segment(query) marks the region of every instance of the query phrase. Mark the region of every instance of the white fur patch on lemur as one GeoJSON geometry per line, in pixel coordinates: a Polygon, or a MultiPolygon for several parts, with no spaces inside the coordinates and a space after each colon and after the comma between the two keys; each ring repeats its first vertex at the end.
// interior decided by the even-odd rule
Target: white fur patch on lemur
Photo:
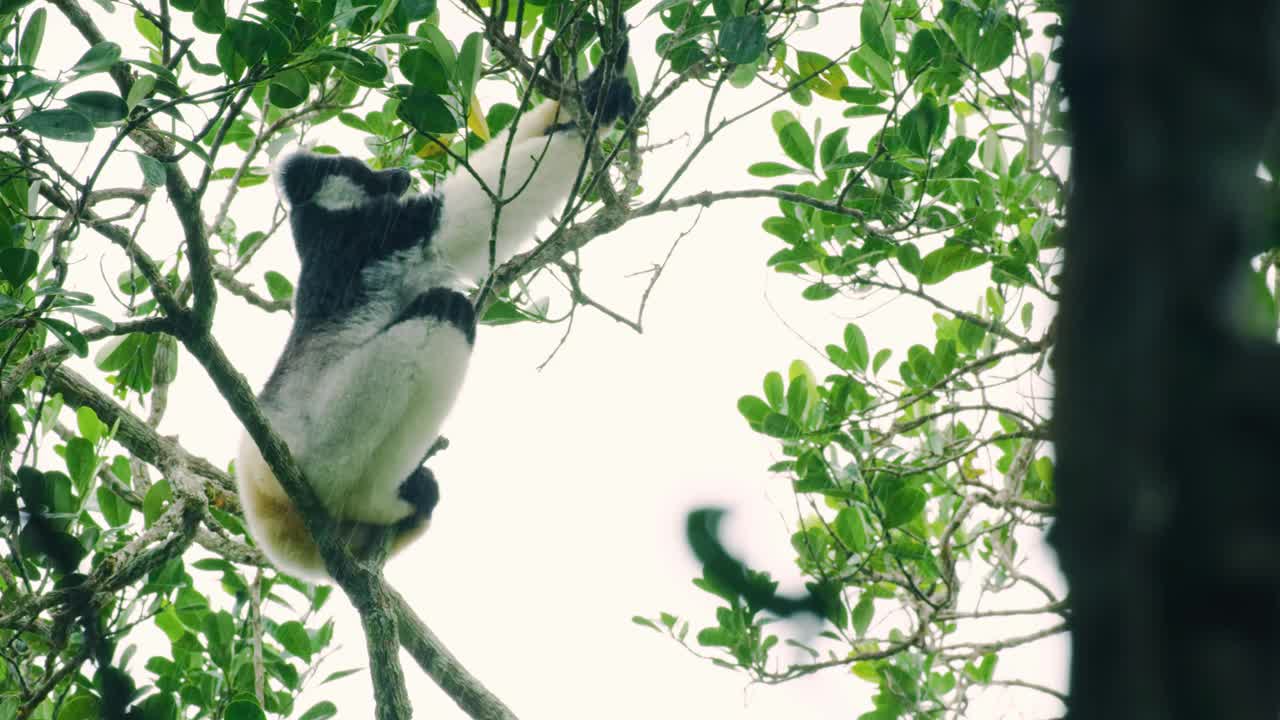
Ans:
{"type": "Polygon", "coordinates": [[[330,211],[340,211],[351,210],[364,205],[368,201],[368,197],[360,187],[348,177],[336,174],[327,176],[320,188],[313,196],[313,200],[318,207],[330,211]]]}

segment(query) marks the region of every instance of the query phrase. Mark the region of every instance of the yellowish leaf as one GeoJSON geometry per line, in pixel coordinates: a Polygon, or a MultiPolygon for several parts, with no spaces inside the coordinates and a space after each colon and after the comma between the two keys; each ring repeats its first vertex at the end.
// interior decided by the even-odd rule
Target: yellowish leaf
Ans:
{"type": "Polygon", "coordinates": [[[490,131],[481,105],[477,97],[473,95],[468,113],[467,124],[469,129],[484,141],[490,140],[490,131]]]}

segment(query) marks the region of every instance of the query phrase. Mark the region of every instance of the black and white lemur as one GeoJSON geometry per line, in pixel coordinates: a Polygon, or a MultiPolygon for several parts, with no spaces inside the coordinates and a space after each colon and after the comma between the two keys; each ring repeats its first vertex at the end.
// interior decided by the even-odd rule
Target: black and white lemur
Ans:
{"type": "MultiPolygon", "coordinates": [[[[403,169],[374,171],[357,159],[305,153],[291,155],[278,164],[278,184],[289,207],[292,232],[302,266],[295,291],[293,327],[280,357],[259,398],[264,413],[284,441],[357,556],[369,553],[373,526],[395,526],[394,553],[424,532],[439,497],[437,481],[422,463],[458,393],[466,371],[476,331],[474,308],[458,287],[488,275],[493,204],[471,173],[461,167],[432,192],[405,195],[411,176],[403,169]]],[[[560,102],[546,101],[520,116],[506,165],[502,196],[515,198],[502,208],[496,239],[496,261],[500,265],[530,239],[537,224],[564,206],[588,146],[581,129],[592,121],[575,122],[560,102]]],[[[236,466],[242,507],[251,533],[273,564],[288,573],[322,579],[327,571],[302,518],[269,469],[253,440],[244,434],[236,466]]],[[[582,106],[594,114],[601,129],[634,112],[634,97],[625,76],[626,40],[581,83],[582,106]]],[[[493,138],[468,161],[484,184],[497,193],[509,131],[493,138]]]]}

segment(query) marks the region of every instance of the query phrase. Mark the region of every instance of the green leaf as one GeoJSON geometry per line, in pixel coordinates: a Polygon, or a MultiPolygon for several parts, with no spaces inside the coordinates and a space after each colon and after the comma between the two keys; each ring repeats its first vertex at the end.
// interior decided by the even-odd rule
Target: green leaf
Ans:
{"type": "Polygon", "coordinates": [[[491,105],[486,114],[486,122],[489,128],[491,135],[495,136],[510,125],[516,114],[516,109],[512,104],[498,102],[491,105]]]}
{"type": "Polygon", "coordinates": [[[841,509],[837,515],[832,527],[836,535],[847,549],[857,553],[862,553],[866,548],[868,543],[867,532],[861,512],[857,508],[847,507],[841,509]]]}
{"type": "Polygon", "coordinates": [[[835,167],[838,161],[848,155],[846,139],[849,128],[845,127],[828,134],[821,142],[819,148],[819,159],[824,171],[830,171],[834,169],[842,169],[835,167]]]}
{"type": "Polygon", "coordinates": [[[209,654],[215,663],[222,667],[226,666],[230,660],[232,646],[236,638],[235,621],[226,610],[205,615],[200,625],[200,633],[206,637],[209,654]]]}
{"type": "Polygon", "coordinates": [[[965,671],[970,678],[981,684],[988,684],[992,679],[998,658],[997,653],[989,653],[984,655],[981,663],[975,665],[971,662],[966,664],[965,671]]]}
{"type": "MultiPolygon", "coordinates": [[[[168,605],[155,617],[155,625],[162,630],[171,642],[175,642],[181,639],[187,632],[172,605],[168,605]]],[[[148,669],[162,676],[169,673],[158,672],[152,666],[154,661],[159,661],[162,666],[166,663],[171,664],[169,660],[162,658],[153,658],[147,664],[148,669]]]]}
{"type": "Polygon", "coordinates": [[[848,323],[844,330],[845,352],[850,361],[856,369],[865,371],[869,357],[869,351],[865,335],[856,324],[848,323]]]}
{"type": "Polygon", "coordinates": [[[742,64],[753,63],[764,52],[766,44],[764,19],[758,16],[740,16],[728,18],[722,25],[717,40],[717,48],[721,55],[731,63],[742,64]]]}
{"type": "Polygon", "coordinates": [[[87,341],[75,327],[64,321],[47,317],[42,317],[38,321],[49,330],[61,342],[70,349],[79,357],[88,357],[88,346],[87,341]]]}
{"type": "Polygon", "coordinates": [[[802,292],[802,296],[808,300],[818,301],[828,299],[834,296],[839,289],[826,283],[818,283],[806,287],[802,292]]]}
{"type": "Polygon", "coordinates": [[[920,381],[931,386],[940,380],[938,365],[929,350],[922,345],[917,344],[911,346],[908,350],[908,361],[913,372],[920,381]]]}
{"type": "Polygon", "coordinates": [[[332,702],[325,700],[314,705],[301,715],[299,720],[327,720],[337,715],[337,708],[332,702]]]}
{"type": "Polygon", "coordinates": [[[312,654],[312,647],[310,639],[301,623],[297,621],[289,621],[278,626],[273,635],[289,653],[304,660],[309,660],[312,654]]]}
{"type": "Polygon", "coordinates": [[[268,96],[272,104],[281,108],[293,108],[301,104],[306,100],[309,90],[309,84],[306,76],[300,71],[296,69],[289,69],[272,78],[269,88],[268,96]]]}
{"type": "Polygon", "coordinates": [[[793,439],[799,437],[802,432],[801,427],[790,417],[777,413],[771,413],[765,417],[761,425],[762,432],[772,437],[783,439],[793,439]]]}
{"type": "Polygon", "coordinates": [[[786,154],[805,170],[812,171],[814,160],[814,146],[810,137],[803,127],[797,122],[790,122],[778,129],[777,134],[780,145],[786,154]]]}
{"type": "Polygon", "coordinates": [[[99,420],[94,410],[87,406],[81,406],[76,411],[77,427],[80,435],[90,442],[95,444],[105,436],[108,430],[107,426],[99,420]]]}
{"type": "Polygon", "coordinates": [[[810,391],[807,377],[801,375],[791,379],[786,394],[787,416],[803,425],[807,410],[810,391]]]}
{"type": "Polygon", "coordinates": [[[934,36],[933,31],[929,29],[923,29],[916,32],[911,41],[906,60],[905,68],[909,77],[914,78],[927,69],[934,66],[939,62],[941,51],[937,40],[934,36]]]}
{"type": "Polygon", "coordinates": [[[150,96],[156,87],[157,81],[156,76],[143,74],[138,76],[131,87],[126,98],[126,106],[131,110],[135,107],[143,100],[150,96]]]}
{"type": "Polygon", "coordinates": [[[226,24],[226,17],[224,0],[199,0],[195,7],[192,20],[194,25],[203,32],[213,34],[218,34],[224,31],[226,24]]]}
{"type": "Polygon", "coordinates": [[[873,360],[872,367],[874,373],[878,373],[879,371],[889,359],[892,354],[892,349],[886,348],[878,351],[873,360]]]}
{"type": "Polygon", "coordinates": [[[83,54],[72,68],[71,72],[87,75],[107,70],[120,59],[122,53],[120,45],[110,41],[104,41],[96,44],[83,54]]]}
{"type": "Polygon", "coordinates": [[[425,49],[415,48],[406,51],[400,56],[399,67],[401,72],[415,90],[423,90],[436,94],[442,94],[447,93],[449,89],[448,85],[449,75],[442,62],[435,53],[425,49]]]}
{"type": "Polygon", "coordinates": [[[65,101],[68,107],[82,114],[95,124],[108,124],[122,120],[128,115],[128,108],[124,100],[114,93],[102,91],[84,91],[68,97],[65,101]]]}
{"type": "Polygon", "coordinates": [[[228,704],[223,715],[223,720],[266,720],[266,715],[256,701],[241,697],[228,704]]]}
{"type": "Polygon", "coordinates": [[[920,256],[918,247],[914,243],[908,242],[904,242],[898,245],[895,255],[899,263],[903,269],[912,274],[918,276],[921,271],[922,262],[920,256]]]}
{"type": "Polygon", "coordinates": [[[469,99],[473,93],[483,68],[483,53],[484,45],[482,32],[473,32],[466,37],[461,46],[458,57],[458,69],[457,73],[463,97],[469,99]]]}
{"type": "Polygon", "coordinates": [[[73,483],[79,492],[83,492],[89,485],[94,470],[97,464],[97,459],[93,444],[83,437],[75,437],[67,441],[64,460],[73,483]]]}
{"type": "Polygon", "coordinates": [[[90,695],[75,695],[64,702],[57,716],[57,720],[97,720],[102,715],[99,701],[97,697],[90,695]]]}
{"type": "Polygon", "coordinates": [[[896,29],[890,9],[886,0],[865,0],[861,11],[860,20],[861,38],[864,44],[881,58],[890,61],[894,59],[893,51],[896,41],[896,29]]]}
{"type": "Polygon", "coordinates": [[[34,274],[38,266],[38,255],[30,249],[17,247],[11,247],[0,250],[0,272],[12,288],[21,287],[34,274]]]}
{"type": "Polygon", "coordinates": [[[801,50],[797,50],[797,62],[799,76],[810,78],[805,82],[805,86],[817,94],[828,99],[837,100],[841,99],[840,91],[848,84],[848,80],[839,64],[834,62],[829,58],[819,53],[801,50]]]}
{"type": "Polygon", "coordinates": [[[162,33],[159,27],[152,22],[144,15],[139,11],[135,11],[134,18],[134,24],[139,33],[152,47],[157,49],[161,47],[162,43],[162,33]]]}
{"type": "Polygon", "coordinates": [[[330,63],[334,68],[357,84],[367,87],[381,88],[387,73],[387,68],[382,62],[372,55],[366,52],[350,48],[327,48],[317,55],[317,60],[330,63]]]}
{"type": "Polygon", "coordinates": [[[781,409],[783,403],[784,391],[783,381],[780,374],[776,372],[769,372],[765,377],[763,385],[766,399],[771,407],[777,409],[781,409]]]}
{"type": "Polygon", "coordinates": [[[322,685],[357,673],[362,670],[359,668],[353,668],[334,672],[328,675],[320,684],[322,685]]]}
{"type": "Polygon", "coordinates": [[[397,109],[397,115],[414,129],[423,134],[446,134],[454,132],[462,125],[462,120],[441,96],[422,91],[414,91],[401,101],[397,109]]]}
{"type": "Polygon", "coordinates": [[[696,637],[698,643],[704,647],[731,646],[733,643],[733,638],[727,631],[722,628],[716,627],[708,627],[699,631],[696,637]]]}
{"type": "Polygon", "coordinates": [[[926,505],[927,497],[923,491],[914,487],[903,487],[894,492],[889,498],[884,508],[884,524],[886,528],[894,528],[908,523],[920,515],[926,505]]]}
{"type": "Polygon", "coordinates": [[[737,405],[739,411],[748,422],[753,423],[760,423],[771,410],[766,402],[755,396],[748,395],[740,398],[737,405]]]}
{"type": "Polygon", "coordinates": [[[19,43],[19,61],[25,65],[34,65],[43,41],[47,17],[47,9],[41,6],[32,13],[23,29],[19,43]]]}
{"type": "Polygon", "coordinates": [[[145,185],[152,187],[158,187],[164,185],[166,173],[161,162],[149,156],[142,153],[136,153],[135,156],[142,173],[145,185]]]}
{"type": "Polygon", "coordinates": [[[995,69],[1004,63],[1011,55],[1014,48],[1015,37],[1011,18],[1006,17],[992,28],[984,33],[972,49],[971,54],[971,61],[978,72],[984,72],[995,69]]]}
{"type": "Polygon", "coordinates": [[[275,271],[267,271],[264,276],[268,290],[273,299],[279,301],[286,301],[292,298],[294,290],[292,283],[283,275],[275,271]]]}
{"type": "Polygon", "coordinates": [[[871,593],[867,592],[863,592],[858,602],[851,611],[851,618],[853,626],[858,637],[862,638],[865,634],[874,616],[874,599],[871,593]]]}
{"type": "Polygon", "coordinates": [[[95,492],[99,508],[108,525],[112,527],[121,527],[127,523],[132,512],[132,507],[125,501],[108,488],[100,485],[95,492]]]}
{"type": "Polygon", "coordinates": [[[203,75],[213,77],[221,76],[223,73],[222,67],[218,64],[199,61],[194,55],[188,54],[187,61],[190,67],[196,72],[203,75]]]}
{"type": "MultiPolygon", "coordinates": [[[[236,51],[233,36],[229,33],[224,33],[217,41],[215,51],[219,64],[228,78],[234,80],[239,79],[244,73],[247,65],[236,51]]],[[[134,95],[131,90],[130,95],[131,102],[134,95]]]]}
{"type": "Polygon", "coordinates": [[[872,50],[870,46],[865,45],[850,57],[849,63],[856,73],[858,65],[862,68],[866,78],[876,88],[889,94],[894,91],[894,70],[891,64],[872,50]]]}
{"type": "Polygon", "coordinates": [[[5,100],[6,104],[11,104],[19,100],[41,94],[51,89],[58,87],[59,83],[55,82],[31,74],[27,74],[19,77],[14,81],[5,100]]]}
{"type": "Polygon", "coordinates": [[[761,227],[767,232],[776,236],[792,245],[798,244],[803,240],[805,229],[801,224],[791,218],[777,217],[766,218],[761,227]]]}
{"type": "Polygon", "coordinates": [[[649,628],[656,631],[661,632],[661,628],[651,620],[638,615],[632,617],[632,622],[638,625],[649,628]]]}
{"type": "Polygon", "coordinates": [[[92,123],[85,115],[70,109],[37,110],[18,120],[17,125],[38,135],[55,140],[82,143],[90,142],[94,136],[94,128],[92,123]]]}
{"type": "Polygon", "coordinates": [[[907,148],[920,157],[928,157],[934,140],[942,129],[942,112],[931,95],[924,95],[915,107],[903,116],[899,125],[899,132],[907,148]]]}
{"type": "Polygon", "coordinates": [[[980,325],[962,319],[957,330],[957,338],[961,347],[965,352],[972,353],[978,350],[986,334],[986,328],[980,325]]]}
{"type": "Polygon", "coordinates": [[[111,472],[127,487],[132,485],[132,470],[128,459],[119,455],[113,458],[111,465],[111,472]]]}
{"type": "Polygon", "coordinates": [[[923,284],[936,284],[956,273],[982,266],[987,262],[987,256],[960,245],[948,245],[931,252],[922,259],[920,269],[917,275],[923,284]]]}
{"type": "Polygon", "coordinates": [[[173,497],[168,481],[162,480],[152,485],[143,499],[143,513],[146,527],[150,527],[164,513],[164,505],[173,497]]]}
{"type": "Polygon", "coordinates": [[[757,177],[775,177],[801,171],[784,164],[773,162],[760,162],[752,164],[748,168],[748,173],[757,177]]]}
{"type": "Polygon", "coordinates": [[[417,29],[416,34],[426,39],[429,45],[439,59],[444,65],[448,76],[454,75],[457,63],[457,53],[451,41],[434,25],[424,23],[417,29]]]}
{"type": "Polygon", "coordinates": [[[131,714],[137,713],[141,720],[177,720],[178,716],[177,702],[172,694],[167,693],[151,694],[143,700],[131,714]]]}
{"type": "Polygon", "coordinates": [[[859,105],[875,106],[884,102],[889,98],[886,94],[873,88],[853,87],[845,87],[840,89],[840,97],[847,102],[859,105]]]}

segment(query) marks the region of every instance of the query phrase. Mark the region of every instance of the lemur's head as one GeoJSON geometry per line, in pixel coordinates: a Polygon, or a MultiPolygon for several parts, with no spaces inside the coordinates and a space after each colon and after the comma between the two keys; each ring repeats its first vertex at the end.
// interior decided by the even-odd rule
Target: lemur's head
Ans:
{"type": "Polygon", "coordinates": [[[399,197],[408,189],[411,179],[409,172],[401,167],[376,171],[357,159],[343,156],[329,156],[300,151],[287,157],[277,167],[278,182],[290,207],[295,208],[310,203],[322,209],[333,211],[354,209],[383,196],[399,197]]]}

